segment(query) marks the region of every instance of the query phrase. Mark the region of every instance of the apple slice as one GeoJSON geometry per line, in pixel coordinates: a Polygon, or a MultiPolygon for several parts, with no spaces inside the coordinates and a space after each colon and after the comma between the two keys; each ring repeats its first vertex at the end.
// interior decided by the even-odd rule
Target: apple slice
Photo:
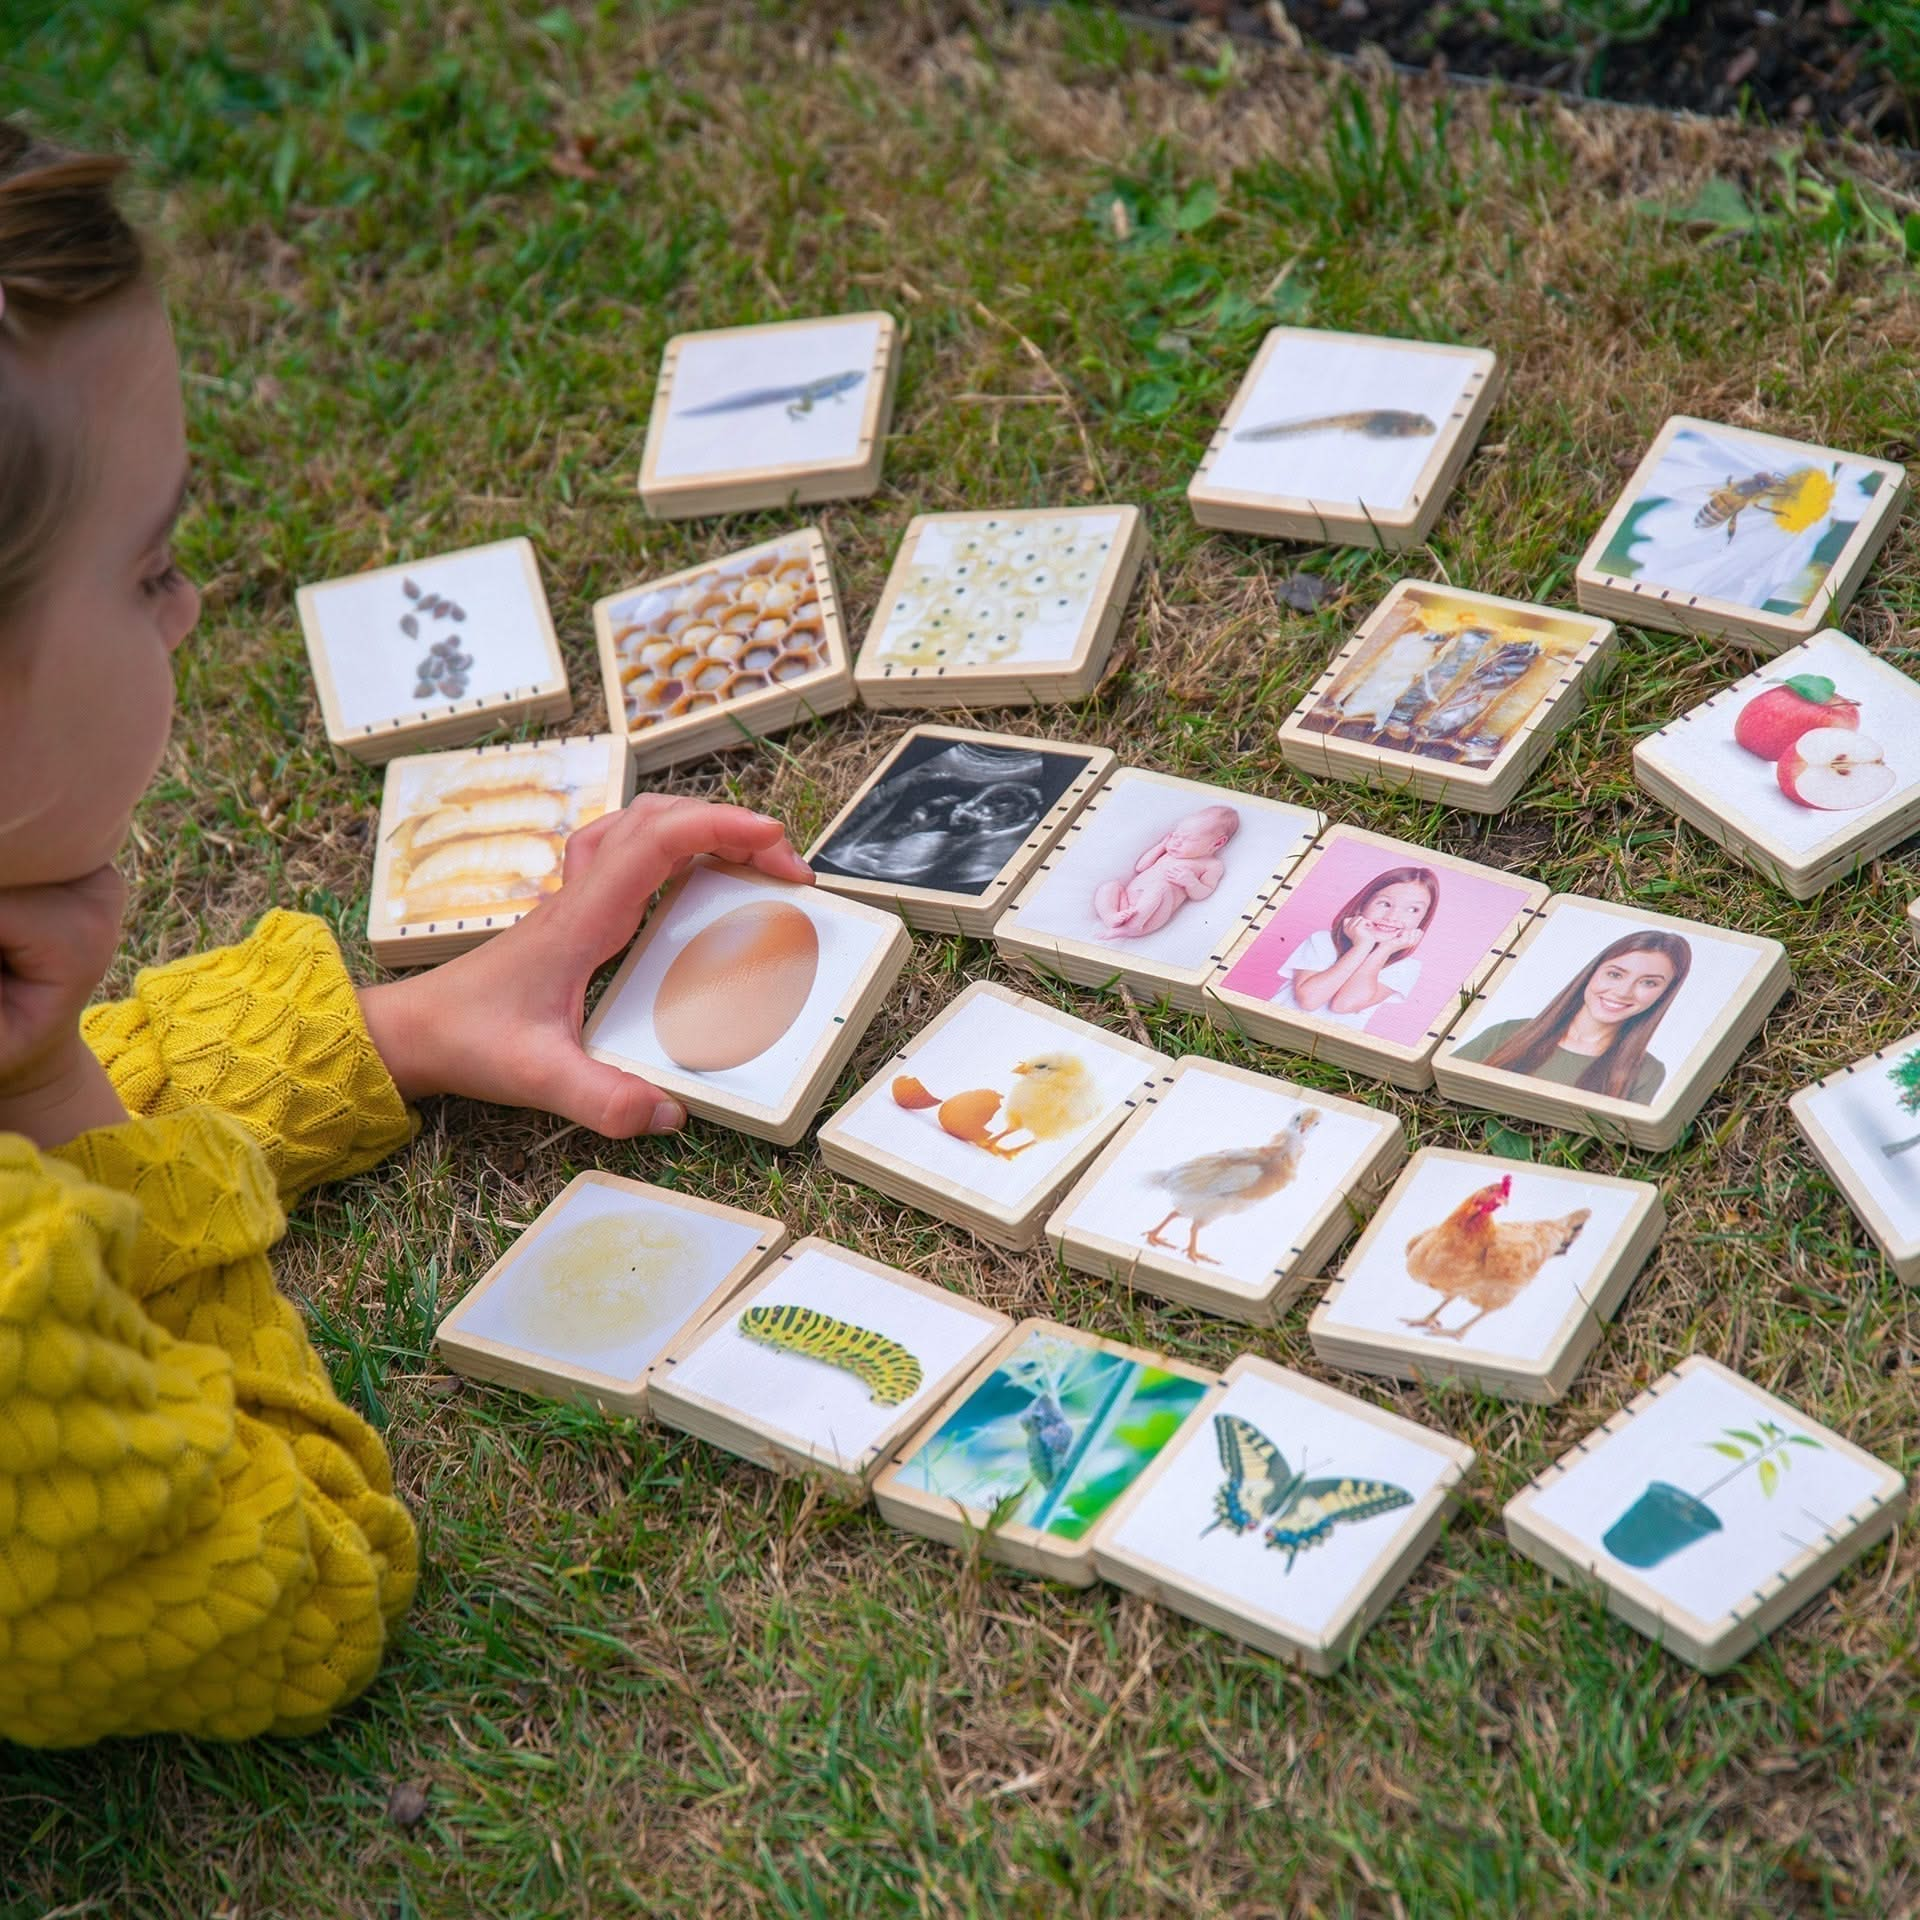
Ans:
{"type": "Polygon", "coordinates": [[[1802,734],[1779,758],[1775,769],[1779,788],[1788,799],[1811,810],[1854,811],[1874,804],[1893,790],[1895,772],[1886,764],[1880,744],[1847,727],[1819,727],[1802,734]]]}

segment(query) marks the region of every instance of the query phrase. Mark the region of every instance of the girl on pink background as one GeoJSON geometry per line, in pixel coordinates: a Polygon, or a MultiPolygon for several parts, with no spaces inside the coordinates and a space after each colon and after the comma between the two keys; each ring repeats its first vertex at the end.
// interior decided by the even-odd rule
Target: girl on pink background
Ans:
{"type": "Polygon", "coordinates": [[[1283,965],[1273,1003],[1351,1029],[1364,1030],[1378,1009],[1405,1001],[1420,980],[1420,962],[1413,957],[1439,906],[1439,877],[1431,868],[1409,865],[1386,870],[1359,889],[1333,917],[1331,926],[1308,935],[1283,965]]]}
{"type": "Polygon", "coordinates": [[[1128,878],[1103,882],[1093,893],[1093,909],[1108,938],[1135,938],[1153,933],[1165,926],[1185,903],[1213,895],[1226,869],[1218,854],[1240,829],[1240,816],[1232,806],[1210,805],[1180,818],[1138,858],[1128,878]]]}

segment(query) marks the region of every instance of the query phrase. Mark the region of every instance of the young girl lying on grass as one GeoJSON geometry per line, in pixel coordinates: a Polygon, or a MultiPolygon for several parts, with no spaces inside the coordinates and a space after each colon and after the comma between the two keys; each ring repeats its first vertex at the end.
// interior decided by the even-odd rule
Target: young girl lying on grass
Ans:
{"type": "Polygon", "coordinates": [[[124,890],[112,864],[168,738],[174,653],[196,623],[199,597],[169,553],[188,478],[177,359],[158,291],[110,197],[118,162],[58,154],[0,121],[0,1738],[48,1747],[160,1730],[228,1737],[312,1729],[368,1682],[415,1583],[416,1539],[379,1439],[339,1399],[266,1261],[290,1203],[315,1183],[360,1172],[410,1139],[408,1102],[440,1092],[546,1109],[616,1138],[673,1130],[685,1113],[645,1081],[588,1059],[578,1044],[585,989],[594,970],[628,943],[656,889],[686,860],[709,851],[791,880],[810,877],[776,822],[742,809],[648,795],[573,837],[561,892],[491,944],[432,973],[356,991],[322,922],[276,910],[242,944],[141,973],[128,1001],[88,1007],[118,945],[124,890]]]}

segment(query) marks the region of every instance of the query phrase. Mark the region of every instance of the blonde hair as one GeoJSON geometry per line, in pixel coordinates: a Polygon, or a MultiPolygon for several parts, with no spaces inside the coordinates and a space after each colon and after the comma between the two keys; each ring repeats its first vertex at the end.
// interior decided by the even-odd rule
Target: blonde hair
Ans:
{"type": "Polygon", "coordinates": [[[37,139],[12,121],[0,119],[0,428],[0,625],[29,598],[82,477],[79,455],[32,399],[36,376],[31,364],[67,323],[146,281],[148,264],[140,239],[114,203],[114,189],[127,164],[118,157],[73,153],[37,139]]]}

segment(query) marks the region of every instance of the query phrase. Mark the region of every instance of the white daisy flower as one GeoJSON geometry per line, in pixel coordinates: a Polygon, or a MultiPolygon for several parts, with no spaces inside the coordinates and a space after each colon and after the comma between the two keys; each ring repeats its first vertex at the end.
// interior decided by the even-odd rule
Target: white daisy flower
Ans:
{"type": "Polygon", "coordinates": [[[1688,428],[1676,434],[1642,498],[1656,502],[1634,522],[1620,571],[1648,583],[1689,595],[1796,614],[1805,611],[1832,569],[1814,559],[1819,546],[1836,527],[1851,529],[1866,513],[1872,500],[1869,471],[1840,460],[1801,460],[1792,444],[1721,436],[1688,428]]]}

